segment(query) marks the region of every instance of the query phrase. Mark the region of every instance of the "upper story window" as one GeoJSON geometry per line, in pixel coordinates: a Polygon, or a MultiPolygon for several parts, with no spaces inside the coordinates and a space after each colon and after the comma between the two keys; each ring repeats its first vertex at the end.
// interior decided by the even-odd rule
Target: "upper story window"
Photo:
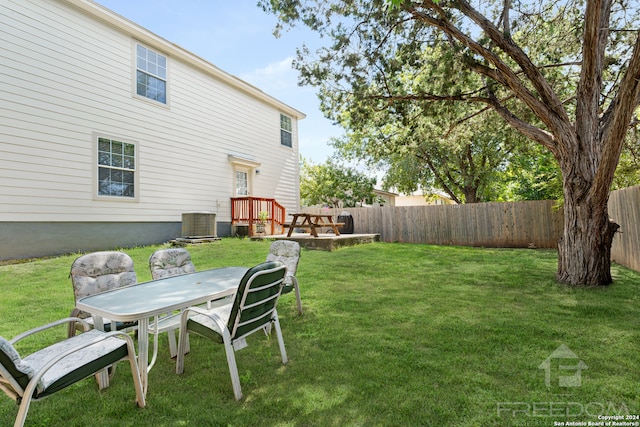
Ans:
{"type": "Polygon", "coordinates": [[[136,148],[134,144],[114,140],[108,138],[98,137],[98,144],[97,166],[98,170],[98,196],[108,196],[134,199],[136,196],[136,182],[135,178],[136,172],[136,148]]]}
{"type": "Polygon", "coordinates": [[[292,119],[284,114],[280,114],[280,122],[281,132],[280,130],[281,138],[281,144],[288,147],[292,147],[292,119]]]}
{"type": "Polygon", "coordinates": [[[167,58],[160,54],[137,44],[136,47],[136,93],[141,96],[166,104],[167,96],[167,58]]]}

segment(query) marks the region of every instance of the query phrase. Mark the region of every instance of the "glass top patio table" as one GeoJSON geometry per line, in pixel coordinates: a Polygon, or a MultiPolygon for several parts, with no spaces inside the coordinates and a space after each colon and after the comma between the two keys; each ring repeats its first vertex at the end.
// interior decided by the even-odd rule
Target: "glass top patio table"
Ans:
{"type": "MultiPolygon", "coordinates": [[[[143,388],[146,394],[148,377],[149,318],[228,296],[234,294],[242,278],[249,269],[244,267],[226,267],[155,280],[119,288],[81,298],[76,303],[78,309],[91,313],[94,319],[94,325],[103,325],[102,317],[124,322],[138,321],[138,362],[143,388]]],[[[108,383],[105,378],[103,382],[108,383]]]]}

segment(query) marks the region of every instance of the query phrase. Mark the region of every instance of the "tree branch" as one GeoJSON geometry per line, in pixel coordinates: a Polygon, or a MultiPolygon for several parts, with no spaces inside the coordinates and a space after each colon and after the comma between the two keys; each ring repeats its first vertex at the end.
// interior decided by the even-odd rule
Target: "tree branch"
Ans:
{"type": "MultiPolygon", "coordinates": [[[[580,144],[589,146],[589,151],[595,154],[599,151],[596,145],[600,141],[598,129],[599,121],[598,113],[602,88],[602,74],[604,66],[604,56],[608,35],[610,0],[587,0],[585,15],[592,19],[585,20],[582,51],[582,64],[580,77],[577,90],[576,117],[576,128],[580,144]]],[[[594,155],[591,160],[593,164],[594,172],[597,167],[598,158],[594,155]]]]}
{"type": "Polygon", "coordinates": [[[590,190],[591,194],[599,198],[598,202],[605,202],[609,191],[602,191],[604,187],[610,185],[617,166],[627,131],[634,119],[633,114],[640,104],[640,30],[631,57],[617,94],[603,118],[600,137],[603,147],[602,157],[596,173],[594,183],[590,190]]]}
{"type": "MultiPolygon", "coordinates": [[[[561,121],[566,123],[570,122],[567,112],[550,85],[525,53],[509,38],[487,19],[470,5],[466,0],[454,0],[454,4],[457,4],[460,11],[478,25],[497,46],[519,65],[529,80],[541,96],[542,100],[561,121]]],[[[502,66],[510,70],[503,62],[498,59],[499,63],[492,62],[496,67],[502,71],[502,66]]],[[[487,59],[492,60],[484,55],[487,59]]],[[[548,126],[552,128],[556,126],[548,126]]]]}
{"type": "Polygon", "coordinates": [[[489,103],[494,110],[508,123],[521,133],[526,136],[539,143],[548,149],[557,157],[559,153],[555,138],[552,134],[528,123],[516,116],[508,109],[495,97],[489,98],[489,103]]]}
{"type": "MultiPolygon", "coordinates": [[[[434,176],[437,183],[439,183],[442,188],[452,199],[452,200],[458,204],[462,204],[462,201],[457,197],[455,193],[438,173],[437,174],[438,170],[431,160],[431,156],[425,155],[417,154],[417,157],[427,164],[431,172],[434,176]]],[[[450,176],[449,172],[446,173],[448,179],[455,184],[455,180],[450,176]]]]}
{"type": "Polygon", "coordinates": [[[506,52],[516,60],[535,87],[546,95],[543,99],[548,99],[553,102],[544,102],[539,99],[521,82],[516,73],[495,54],[478,43],[462,32],[449,20],[441,7],[433,1],[427,0],[419,4],[437,14],[441,19],[435,18],[424,12],[417,10],[414,4],[407,2],[403,3],[403,8],[417,19],[436,27],[484,58],[496,68],[491,74],[485,65],[484,74],[511,90],[519,99],[525,103],[548,128],[553,129],[555,133],[563,133],[570,132],[570,121],[565,110],[542,75],[523,52],[504,37],[496,27],[462,0],[453,1],[459,5],[460,11],[478,23],[499,47],[506,52]],[[555,105],[555,110],[549,107],[555,105]]]}

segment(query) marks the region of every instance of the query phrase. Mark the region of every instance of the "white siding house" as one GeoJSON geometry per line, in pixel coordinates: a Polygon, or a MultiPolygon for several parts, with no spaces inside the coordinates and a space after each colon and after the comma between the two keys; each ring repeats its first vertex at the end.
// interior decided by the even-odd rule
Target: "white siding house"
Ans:
{"type": "Polygon", "coordinates": [[[0,260],[164,242],[180,235],[182,213],[203,210],[217,214],[218,236],[231,233],[231,198],[240,191],[257,197],[274,198],[290,212],[299,207],[298,120],[305,118],[302,113],[206,61],[90,0],[1,0],[0,5],[1,50],[0,59],[0,260]]]}

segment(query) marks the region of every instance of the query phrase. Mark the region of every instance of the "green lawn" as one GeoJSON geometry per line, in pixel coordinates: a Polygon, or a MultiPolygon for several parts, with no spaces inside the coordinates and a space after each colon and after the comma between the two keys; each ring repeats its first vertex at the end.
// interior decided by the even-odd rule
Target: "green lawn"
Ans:
{"type": "MultiPolygon", "coordinates": [[[[613,269],[615,284],[605,289],[576,289],[557,284],[554,279],[557,263],[556,251],[466,248],[402,244],[374,243],[327,252],[303,250],[298,272],[305,315],[297,317],[294,294],[283,295],[278,308],[290,363],[282,366],[276,341],[256,333],[248,339],[249,347],[236,353],[244,397],[239,403],[234,400],[223,347],[199,337],[192,337],[183,375],[177,377],[164,334],[159,361],[150,373],[147,408],[136,408],[130,372],[125,364],[120,365],[110,388],[100,392],[91,378],[31,406],[26,426],[503,426],[554,426],[554,422],[599,421],[597,415],[636,414],[640,413],[640,274],[616,265],[613,269]],[[552,354],[564,344],[576,357],[559,359],[552,354]],[[549,387],[545,383],[545,370],[538,367],[549,360],[549,387]],[[559,386],[566,377],[573,377],[573,387],[559,386]],[[579,371],[574,369],[580,360],[589,368],[579,371]]],[[[65,256],[0,267],[0,335],[10,338],[27,329],[67,316],[74,302],[68,271],[75,256],[65,256]]],[[[220,242],[188,248],[198,269],[236,265],[251,266],[264,260],[270,243],[225,238],[220,242]]],[[[125,250],[134,258],[139,281],[150,279],[147,261],[156,246],[125,250]]],[[[0,401],[0,426],[12,425],[18,407],[4,397],[0,401]]]]}

